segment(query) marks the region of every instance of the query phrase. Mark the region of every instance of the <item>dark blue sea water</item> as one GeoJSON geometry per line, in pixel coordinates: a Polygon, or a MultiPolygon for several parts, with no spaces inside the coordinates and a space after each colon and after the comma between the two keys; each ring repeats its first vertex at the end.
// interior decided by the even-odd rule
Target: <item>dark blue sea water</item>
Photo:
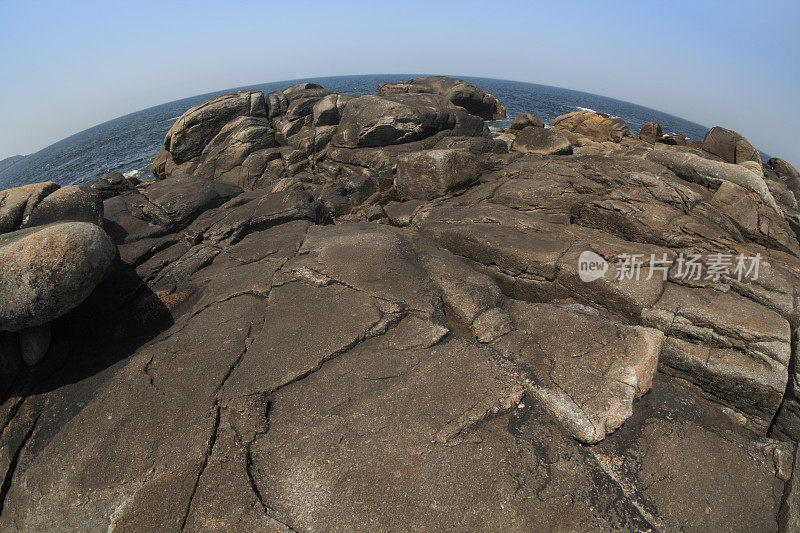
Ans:
{"type": "MultiPolygon", "coordinates": [[[[398,82],[417,76],[410,74],[329,77],[282,81],[226,90],[191,97],[146,109],[95,126],[49,146],[0,172],[0,189],[46,180],[53,180],[63,185],[82,183],[111,172],[119,172],[142,179],[151,179],[150,166],[167,132],[176,119],[189,108],[218,94],[245,88],[255,88],[266,92],[282,89],[298,82],[315,82],[340,93],[375,94],[378,82],[398,82]]],[[[542,85],[503,80],[468,77],[464,78],[496,96],[507,109],[509,119],[489,123],[491,129],[509,125],[516,114],[529,111],[547,124],[561,114],[582,109],[588,109],[623,118],[636,134],[645,122],[653,121],[660,123],[665,133],[682,133],[691,139],[702,140],[708,128],[665,113],[619,100],[577,91],[542,85]]]]}

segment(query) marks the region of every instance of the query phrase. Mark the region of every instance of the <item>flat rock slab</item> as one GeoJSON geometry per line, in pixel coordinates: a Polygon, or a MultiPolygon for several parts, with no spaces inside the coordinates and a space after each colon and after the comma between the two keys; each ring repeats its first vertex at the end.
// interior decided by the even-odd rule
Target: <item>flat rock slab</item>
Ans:
{"type": "Polygon", "coordinates": [[[495,343],[496,347],[519,366],[529,371],[532,382],[529,386],[530,394],[544,405],[568,430],[575,438],[585,443],[597,443],[619,427],[633,414],[633,402],[649,390],[657,368],[659,354],[664,337],[662,332],[648,328],[627,326],[600,316],[596,310],[580,305],[564,306],[513,301],[508,304],[508,309],[517,329],[495,343]]]}

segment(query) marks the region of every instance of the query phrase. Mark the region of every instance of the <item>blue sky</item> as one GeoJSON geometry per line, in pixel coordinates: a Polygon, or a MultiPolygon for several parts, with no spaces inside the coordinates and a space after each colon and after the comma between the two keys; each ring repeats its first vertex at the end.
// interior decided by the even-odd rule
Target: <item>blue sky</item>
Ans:
{"type": "Polygon", "coordinates": [[[494,2],[485,1],[319,2],[59,2],[0,0],[0,159],[18,153],[30,153],[88,127],[137,110],[184,97],[233,87],[302,77],[375,73],[420,72],[491,77],[546,84],[601,94],[658,109],[708,126],[722,125],[743,133],[753,144],[800,167],[800,106],[797,101],[800,84],[800,3],[788,1],[745,2],[734,0],[494,2]]]}

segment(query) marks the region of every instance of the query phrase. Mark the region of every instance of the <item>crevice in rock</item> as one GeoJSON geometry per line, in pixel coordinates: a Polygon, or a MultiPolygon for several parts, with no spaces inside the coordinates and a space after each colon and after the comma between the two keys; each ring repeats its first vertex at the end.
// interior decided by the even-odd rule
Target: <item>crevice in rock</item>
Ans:
{"type": "Polygon", "coordinates": [[[200,483],[203,474],[207,466],[213,450],[220,424],[221,412],[219,405],[215,405],[216,409],[215,414],[215,420],[203,459],[201,466],[198,473],[190,496],[186,508],[184,515],[181,521],[180,530],[183,531],[185,527],[190,514],[192,504],[200,483]]]}
{"type": "Polygon", "coordinates": [[[16,471],[21,454],[37,427],[41,412],[35,415],[35,417],[31,425],[16,450],[11,460],[0,490],[0,515],[1,517],[5,507],[6,499],[12,483],[13,477],[16,471]]]}
{"type": "Polygon", "coordinates": [[[296,531],[296,529],[292,527],[284,520],[276,518],[276,513],[272,507],[267,504],[256,482],[254,472],[254,463],[252,455],[252,447],[255,442],[269,430],[269,418],[272,407],[272,401],[267,401],[264,415],[265,421],[265,427],[260,431],[254,434],[253,438],[245,445],[245,468],[248,481],[250,488],[266,515],[277,522],[291,532],[296,531]]]}
{"type": "Polygon", "coordinates": [[[774,435],[776,427],[787,400],[799,392],[794,389],[794,381],[791,374],[791,370],[800,364],[797,360],[800,347],[798,344],[798,335],[796,330],[792,329],[790,339],[790,358],[788,364],[789,379],[788,379],[785,391],[778,408],[775,413],[768,426],[766,434],[770,436],[774,435]]]}

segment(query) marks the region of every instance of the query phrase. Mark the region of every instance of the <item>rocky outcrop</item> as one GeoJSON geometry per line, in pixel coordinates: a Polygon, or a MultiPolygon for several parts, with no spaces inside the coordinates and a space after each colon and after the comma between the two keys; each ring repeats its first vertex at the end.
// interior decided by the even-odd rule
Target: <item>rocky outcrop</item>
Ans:
{"type": "MultiPolygon", "coordinates": [[[[10,230],[0,237],[0,310],[7,309],[15,328],[0,327],[0,478],[0,530],[250,531],[459,529],[464,530],[776,530],[796,515],[796,442],[800,437],[800,376],[797,353],[800,244],[792,225],[798,214],[776,167],[729,163],[694,147],[647,143],[599,115],[563,128],[527,127],[505,133],[520,148],[531,133],[571,138],[571,156],[510,150],[503,138],[492,138],[481,120],[432,90],[366,97],[337,95],[316,84],[301,84],[260,97],[255,91],[220,97],[191,110],[176,124],[161,155],[166,179],[138,184],[112,174],[80,187],[102,197],[102,225],[64,221],[20,229],[57,190],[50,183],[5,192],[0,217],[10,230]],[[270,130],[273,147],[259,149],[246,131],[270,130]],[[175,153],[192,156],[176,165],[175,153]]],[[[61,196],[94,221],[97,210],[66,186],[44,213],[65,217],[61,196]]]]}
{"type": "Polygon", "coordinates": [[[643,125],[640,131],[639,135],[640,139],[651,144],[656,142],[664,137],[664,133],[659,123],[649,122],[643,125]]]}
{"type": "Polygon", "coordinates": [[[526,153],[544,155],[570,155],[573,151],[572,145],[566,136],[556,131],[542,127],[529,126],[517,133],[511,145],[512,150],[519,152],[526,153]]]}
{"type": "Polygon", "coordinates": [[[703,141],[702,148],[706,151],[719,157],[725,161],[737,164],[748,161],[753,161],[761,165],[761,156],[744,137],[735,131],[717,126],[711,129],[706,135],[703,141]]]}
{"type": "Polygon", "coordinates": [[[780,211],[765,182],[762,174],[760,175],[742,166],[707,159],[688,152],[679,152],[664,150],[653,150],[648,157],[654,161],[664,165],[680,177],[689,181],[695,181],[708,187],[720,185],[724,182],[732,182],[756,194],[763,203],[778,212],[780,211]]]}
{"type": "Polygon", "coordinates": [[[397,192],[400,198],[406,200],[416,199],[429,200],[440,197],[455,189],[464,187],[477,179],[480,174],[480,167],[478,159],[465,150],[449,149],[451,150],[436,149],[414,152],[403,156],[398,159],[396,182],[397,192]]]}
{"type": "Polygon", "coordinates": [[[438,95],[420,94],[402,94],[390,96],[363,96],[350,101],[345,105],[340,123],[332,141],[335,146],[348,148],[377,147],[418,141],[442,131],[451,130],[457,135],[478,135],[484,133],[486,128],[481,120],[454,107],[443,97],[438,95]]]}
{"type": "Polygon", "coordinates": [[[582,135],[588,137],[596,142],[613,142],[618,143],[627,138],[634,136],[623,119],[619,118],[612,118],[607,115],[588,111],[576,111],[558,117],[552,121],[552,127],[558,131],[564,131],[582,135]]]}
{"type": "Polygon", "coordinates": [[[414,78],[402,83],[383,83],[378,85],[378,95],[385,96],[409,93],[429,93],[443,96],[455,105],[464,109],[469,113],[485,120],[493,120],[506,118],[506,110],[498,100],[478,87],[463,80],[442,76],[431,76],[414,78]]]}
{"type": "Polygon", "coordinates": [[[517,115],[512,123],[509,127],[509,130],[514,131],[521,131],[530,126],[543,128],[545,124],[533,115],[529,113],[522,113],[517,115]]]}

